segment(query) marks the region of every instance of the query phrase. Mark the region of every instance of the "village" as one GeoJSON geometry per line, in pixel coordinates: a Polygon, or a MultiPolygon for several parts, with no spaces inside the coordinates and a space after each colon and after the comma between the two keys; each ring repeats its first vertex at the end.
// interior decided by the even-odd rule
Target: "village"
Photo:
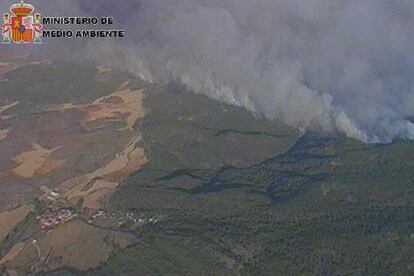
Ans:
{"type": "Polygon", "coordinates": [[[48,230],[57,226],[61,224],[63,224],[67,222],[73,218],[78,216],[78,214],[73,211],[69,209],[61,209],[57,211],[47,210],[46,212],[39,216],[37,218],[39,225],[42,230],[48,230]]]}
{"type": "Polygon", "coordinates": [[[125,212],[127,213],[120,212],[108,214],[104,209],[97,210],[93,215],[89,217],[84,214],[80,213],[76,210],[71,208],[55,208],[50,208],[36,218],[38,222],[38,227],[43,231],[50,231],[62,224],[66,223],[75,218],[80,218],[88,222],[88,224],[103,226],[102,221],[107,221],[106,225],[110,225],[110,228],[118,228],[124,226],[126,226],[132,230],[134,230],[147,224],[157,224],[161,219],[161,217],[155,217],[144,214],[140,214],[132,212],[125,212]]]}

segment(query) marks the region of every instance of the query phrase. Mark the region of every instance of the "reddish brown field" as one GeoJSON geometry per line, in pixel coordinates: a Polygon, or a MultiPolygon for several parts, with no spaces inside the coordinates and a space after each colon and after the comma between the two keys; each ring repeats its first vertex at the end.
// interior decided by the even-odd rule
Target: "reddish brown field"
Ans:
{"type": "MultiPolygon", "coordinates": [[[[97,99],[90,104],[76,105],[68,104],[47,109],[43,112],[29,115],[0,118],[0,170],[0,183],[8,183],[8,185],[0,185],[0,211],[16,207],[32,198],[42,194],[39,189],[41,185],[59,189],[67,200],[82,198],[87,199],[85,208],[99,207],[99,199],[112,190],[117,188],[118,184],[129,174],[139,169],[147,160],[142,149],[136,148],[136,143],[139,137],[138,131],[133,129],[135,122],[144,116],[142,105],[143,95],[141,91],[130,91],[124,84],[119,90],[105,97],[97,99]],[[94,188],[90,190],[85,189],[79,195],[76,191],[98,178],[113,183],[111,187],[94,188]]],[[[0,102],[0,112],[19,103],[11,103],[5,99],[0,102]]]]}
{"type": "Polygon", "coordinates": [[[0,214],[0,243],[5,237],[6,239],[7,234],[12,230],[22,221],[23,221],[28,214],[33,211],[33,206],[28,205],[24,205],[12,211],[5,211],[1,213],[0,214]]]}
{"type": "Polygon", "coordinates": [[[25,245],[26,244],[22,242],[13,246],[10,250],[0,261],[0,265],[3,265],[11,261],[17,256],[18,256],[20,252],[24,249],[25,245]]]}
{"type": "Polygon", "coordinates": [[[58,227],[58,228],[42,237],[35,243],[28,243],[15,249],[16,252],[10,252],[5,264],[8,267],[18,267],[37,272],[56,269],[60,267],[68,267],[83,271],[94,268],[107,260],[115,249],[123,249],[135,242],[134,236],[129,234],[96,228],[78,219],[76,219],[58,227]],[[32,265],[42,257],[45,258],[45,263],[38,267],[32,265]]]}
{"type": "MultiPolygon", "coordinates": [[[[29,233],[24,240],[16,240],[14,244],[8,246],[6,252],[0,259],[0,269],[18,269],[35,273],[53,270],[62,267],[69,267],[81,271],[91,269],[106,261],[113,253],[115,249],[122,249],[136,241],[134,236],[112,230],[96,227],[85,222],[99,209],[104,209],[111,196],[120,187],[127,176],[141,168],[148,160],[143,149],[139,147],[140,133],[134,126],[144,115],[142,103],[144,91],[134,91],[128,88],[128,83],[124,83],[118,89],[107,95],[83,104],[66,103],[58,106],[45,102],[41,104],[41,111],[25,114],[1,115],[10,108],[19,108],[20,103],[0,98],[0,242],[35,209],[29,202],[39,199],[41,210],[60,210],[64,208],[76,209],[76,214],[61,223],[49,228],[42,228],[39,222],[28,222],[34,230],[20,229],[29,233]],[[39,259],[46,259],[44,263],[39,259]]],[[[0,79],[8,72],[22,66],[23,62],[13,64],[0,64],[0,79]]],[[[105,67],[98,67],[96,74],[101,75],[110,74],[112,70],[105,67]]],[[[49,61],[38,61],[30,64],[45,64],[49,61]]],[[[9,274],[13,274],[15,270],[9,270],[9,274]]]]}

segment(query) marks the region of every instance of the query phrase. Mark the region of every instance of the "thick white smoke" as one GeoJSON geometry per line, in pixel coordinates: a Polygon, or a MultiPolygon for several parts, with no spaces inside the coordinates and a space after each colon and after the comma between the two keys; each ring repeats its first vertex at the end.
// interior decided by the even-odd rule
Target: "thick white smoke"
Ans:
{"type": "Polygon", "coordinates": [[[196,92],[203,93],[220,100],[245,107],[264,116],[281,120],[290,125],[329,132],[338,131],[351,137],[370,142],[388,142],[397,137],[414,139],[414,124],[410,121],[414,116],[414,1],[410,0],[250,0],[130,0],[118,1],[100,0],[89,4],[78,3],[83,13],[93,13],[101,15],[115,15],[118,19],[122,17],[121,26],[127,29],[127,39],[106,44],[98,41],[89,45],[91,55],[105,56],[111,62],[157,82],[180,81],[196,92]]]}

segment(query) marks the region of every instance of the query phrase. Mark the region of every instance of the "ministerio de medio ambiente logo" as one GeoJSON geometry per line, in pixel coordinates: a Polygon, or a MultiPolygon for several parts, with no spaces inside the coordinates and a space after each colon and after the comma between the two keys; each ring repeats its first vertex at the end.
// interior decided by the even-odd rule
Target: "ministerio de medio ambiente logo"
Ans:
{"type": "Polygon", "coordinates": [[[125,37],[125,30],[121,29],[111,29],[110,26],[114,26],[115,22],[114,18],[109,16],[95,17],[86,16],[54,17],[47,17],[43,16],[39,13],[34,13],[35,9],[33,5],[21,1],[20,3],[13,4],[10,8],[11,15],[7,12],[3,13],[3,21],[1,25],[2,33],[2,44],[9,44],[13,43],[18,44],[42,44],[44,38],[59,39],[85,38],[90,39],[105,39],[121,38],[125,37]],[[50,29],[50,27],[58,27],[56,29],[50,29]],[[98,26],[106,26],[101,28],[98,26]],[[49,27],[45,29],[45,26],[49,27]]]}
{"type": "Polygon", "coordinates": [[[39,13],[35,13],[33,17],[32,13],[34,12],[34,8],[32,5],[22,2],[15,4],[10,7],[11,15],[7,12],[3,14],[2,33],[2,44],[19,43],[29,43],[42,44],[42,31],[41,16],[39,13]]]}

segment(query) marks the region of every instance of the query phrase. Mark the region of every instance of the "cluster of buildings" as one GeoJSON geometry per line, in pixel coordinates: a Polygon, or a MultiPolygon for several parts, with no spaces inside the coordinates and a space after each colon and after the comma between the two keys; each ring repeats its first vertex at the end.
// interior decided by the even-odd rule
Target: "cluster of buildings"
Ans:
{"type": "Polygon", "coordinates": [[[126,223],[127,224],[132,224],[133,228],[140,227],[145,225],[149,223],[154,224],[158,223],[159,222],[159,218],[154,217],[142,216],[143,215],[139,216],[139,215],[134,213],[128,212],[129,213],[125,213],[124,216],[118,218],[118,224],[121,225],[126,223]]]}
{"type": "MultiPolygon", "coordinates": [[[[78,216],[80,216],[87,220],[88,224],[94,224],[96,219],[100,218],[104,220],[108,220],[111,221],[111,225],[117,226],[126,225],[134,229],[141,227],[147,224],[155,224],[159,222],[161,218],[154,217],[143,214],[139,214],[132,212],[122,213],[124,212],[108,214],[104,209],[96,210],[93,215],[85,215],[83,212],[79,213],[73,209],[61,206],[62,207],[54,206],[55,207],[49,206],[50,208],[45,212],[41,215],[37,217],[38,223],[41,230],[49,231],[61,224],[63,224],[78,216]]],[[[101,219],[97,223],[103,223],[101,219]]]]}
{"type": "Polygon", "coordinates": [[[57,211],[48,211],[38,217],[40,228],[43,230],[49,229],[54,227],[60,224],[62,224],[68,221],[74,217],[75,215],[72,210],[68,209],[61,209],[57,211]]]}

